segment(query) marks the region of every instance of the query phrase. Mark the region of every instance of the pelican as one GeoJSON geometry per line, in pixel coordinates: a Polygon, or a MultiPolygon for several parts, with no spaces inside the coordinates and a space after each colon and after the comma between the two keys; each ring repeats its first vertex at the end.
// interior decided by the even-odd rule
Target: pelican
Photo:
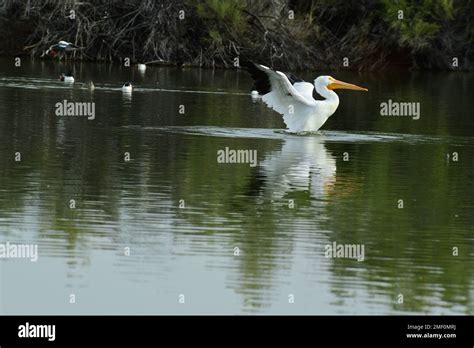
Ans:
{"type": "Polygon", "coordinates": [[[126,82],[122,87],[122,91],[125,93],[131,93],[132,91],[132,84],[130,82],[126,82]]]}
{"type": "Polygon", "coordinates": [[[139,63],[141,64],[137,64],[137,67],[140,72],[145,72],[146,68],[146,64],[145,64],[139,63]]]}
{"type": "Polygon", "coordinates": [[[348,89],[362,91],[368,91],[368,89],[352,84],[337,80],[330,76],[320,76],[314,80],[314,85],[310,83],[298,78],[291,74],[273,70],[266,66],[251,62],[243,63],[255,81],[254,89],[256,89],[261,96],[261,100],[266,103],[268,107],[283,115],[283,119],[290,132],[298,132],[317,131],[336,110],[339,104],[339,96],[332,90],[339,89],[348,89]],[[313,97],[314,88],[325,100],[315,100],[313,97]]]}

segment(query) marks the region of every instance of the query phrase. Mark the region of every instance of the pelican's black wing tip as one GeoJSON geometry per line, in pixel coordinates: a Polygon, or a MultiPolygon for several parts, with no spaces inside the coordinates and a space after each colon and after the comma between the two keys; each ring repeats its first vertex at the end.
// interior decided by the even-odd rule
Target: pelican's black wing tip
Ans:
{"type": "Polygon", "coordinates": [[[298,82],[305,82],[304,80],[292,74],[293,73],[284,72],[284,74],[285,74],[292,85],[298,82]]]}

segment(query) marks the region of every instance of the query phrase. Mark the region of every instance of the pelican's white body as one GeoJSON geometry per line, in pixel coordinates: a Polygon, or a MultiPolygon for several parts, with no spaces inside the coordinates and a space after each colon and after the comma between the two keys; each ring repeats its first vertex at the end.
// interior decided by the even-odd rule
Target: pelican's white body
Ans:
{"type": "Polygon", "coordinates": [[[146,65],[144,64],[138,64],[137,67],[139,71],[144,72],[146,69],[146,65]]]}
{"type": "Polygon", "coordinates": [[[329,76],[321,76],[316,79],[313,84],[306,82],[296,82],[292,85],[285,74],[279,71],[274,71],[263,65],[257,65],[260,69],[266,72],[269,77],[272,91],[262,96],[262,100],[271,108],[283,115],[283,119],[289,130],[292,132],[317,131],[336,110],[339,104],[339,99],[336,93],[326,87],[331,83],[329,76]],[[326,100],[316,100],[312,97],[314,88],[326,100]]]}

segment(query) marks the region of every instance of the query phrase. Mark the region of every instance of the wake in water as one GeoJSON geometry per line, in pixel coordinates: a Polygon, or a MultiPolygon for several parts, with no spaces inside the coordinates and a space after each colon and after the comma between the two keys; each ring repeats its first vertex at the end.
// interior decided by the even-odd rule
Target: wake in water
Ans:
{"type": "Polygon", "coordinates": [[[312,138],[317,138],[325,142],[347,143],[360,143],[383,142],[388,143],[393,142],[410,144],[425,143],[449,143],[454,145],[471,144],[473,139],[464,137],[430,136],[406,134],[363,132],[351,132],[341,131],[321,130],[314,132],[293,132],[283,129],[251,128],[216,127],[212,126],[184,126],[144,127],[136,126],[124,126],[122,127],[142,131],[156,131],[169,133],[232,138],[247,138],[270,139],[280,140],[278,139],[299,138],[303,139],[312,138]]]}
{"type": "Polygon", "coordinates": [[[279,133],[292,135],[303,136],[323,136],[323,135],[320,130],[316,131],[304,131],[296,132],[285,129],[274,130],[274,132],[279,133]]]}

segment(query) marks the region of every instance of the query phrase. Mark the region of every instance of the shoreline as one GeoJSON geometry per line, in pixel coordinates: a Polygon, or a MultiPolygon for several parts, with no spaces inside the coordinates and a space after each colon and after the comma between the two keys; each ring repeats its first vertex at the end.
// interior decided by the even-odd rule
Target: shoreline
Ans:
{"type": "MultiPolygon", "coordinates": [[[[412,67],[405,64],[390,64],[392,65],[387,65],[382,69],[377,70],[349,68],[326,67],[316,67],[305,69],[275,69],[283,71],[305,72],[312,71],[324,71],[369,73],[404,72],[416,72],[439,73],[446,73],[450,72],[459,73],[473,72],[472,70],[459,67],[450,69],[424,69],[412,67]]],[[[85,63],[120,66],[132,68],[136,66],[139,62],[130,63],[130,66],[124,66],[120,60],[107,60],[72,58],[57,60],[59,59],[37,57],[24,54],[20,55],[8,54],[0,54],[0,59],[13,59],[17,58],[26,59],[29,61],[33,61],[59,63],[65,63],[80,64],[85,63]]],[[[185,62],[183,63],[179,63],[175,61],[155,61],[153,62],[145,62],[146,65],[152,67],[164,67],[187,68],[209,70],[244,70],[242,66],[237,67],[233,66],[226,66],[219,64],[212,66],[202,65],[185,62]]]]}
{"type": "Polygon", "coordinates": [[[129,57],[131,62],[143,63],[162,59],[164,66],[202,67],[217,69],[232,69],[237,56],[265,64],[281,71],[331,70],[338,71],[383,71],[389,69],[404,71],[474,71],[472,44],[473,23],[469,3],[434,2],[397,4],[380,0],[367,3],[330,3],[289,0],[274,0],[270,3],[247,0],[224,0],[135,2],[111,2],[99,0],[91,6],[81,2],[68,4],[57,1],[34,0],[23,2],[11,0],[0,7],[0,36],[4,39],[0,49],[1,56],[28,56],[41,57],[47,49],[61,41],[66,41],[85,49],[76,54],[76,59],[100,62],[119,62],[125,57],[129,57]]]}

